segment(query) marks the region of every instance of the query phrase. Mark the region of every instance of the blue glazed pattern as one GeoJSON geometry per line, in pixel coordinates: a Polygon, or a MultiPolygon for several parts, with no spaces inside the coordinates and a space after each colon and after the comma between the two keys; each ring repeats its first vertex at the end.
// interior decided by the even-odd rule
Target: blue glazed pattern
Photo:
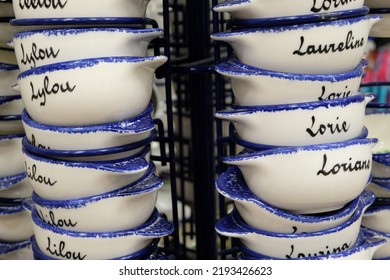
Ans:
{"type": "Polygon", "coordinates": [[[25,176],[27,176],[25,172],[22,173],[10,176],[2,177],[0,177],[0,191],[3,190],[5,190],[21,181],[27,177],[25,176]]]}
{"type": "Polygon", "coordinates": [[[0,62],[0,71],[10,71],[17,70],[19,69],[18,65],[14,64],[12,64],[4,63],[0,62]]]}
{"type": "Polygon", "coordinates": [[[246,184],[242,175],[238,167],[232,166],[219,176],[216,181],[216,187],[219,192],[226,197],[235,201],[251,203],[265,210],[270,213],[274,214],[276,219],[279,217],[291,221],[296,221],[300,223],[319,223],[332,220],[337,220],[352,213],[357,209],[360,199],[359,197],[356,198],[341,209],[330,213],[323,213],[319,215],[305,215],[297,214],[277,208],[263,201],[255,195],[250,190],[246,184]]]}
{"type": "Polygon", "coordinates": [[[0,255],[4,255],[18,250],[31,247],[31,240],[24,240],[26,241],[14,242],[8,242],[0,241],[0,255]]]}
{"type": "Polygon", "coordinates": [[[12,101],[21,99],[21,96],[19,95],[15,95],[11,96],[0,96],[0,105],[3,105],[12,101]]]}
{"type": "Polygon", "coordinates": [[[0,215],[9,215],[19,213],[25,211],[25,209],[22,205],[22,203],[0,203],[0,215]]]}
{"type": "Polygon", "coordinates": [[[385,190],[386,190],[390,191],[390,178],[385,178],[373,177],[371,181],[371,182],[376,184],[377,185],[381,188],[385,190]]]}

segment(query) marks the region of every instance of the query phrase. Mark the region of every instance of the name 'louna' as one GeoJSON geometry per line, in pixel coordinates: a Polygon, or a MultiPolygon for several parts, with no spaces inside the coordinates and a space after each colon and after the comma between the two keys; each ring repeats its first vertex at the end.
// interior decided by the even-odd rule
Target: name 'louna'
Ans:
{"type": "Polygon", "coordinates": [[[319,45],[307,43],[304,36],[300,36],[300,45],[297,50],[293,51],[293,55],[305,56],[307,55],[324,54],[342,52],[359,48],[361,48],[364,46],[365,40],[363,37],[359,39],[355,39],[352,31],[349,31],[346,37],[345,41],[335,43],[323,44],[317,44],[319,45]]]}
{"type": "Polygon", "coordinates": [[[328,176],[331,175],[335,175],[339,173],[340,172],[355,172],[363,170],[370,170],[371,163],[371,159],[363,160],[359,160],[353,161],[351,157],[350,159],[349,157],[348,162],[341,163],[337,163],[333,165],[327,166],[328,162],[328,157],[325,153],[323,156],[323,161],[322,168],[317,172],[317,176],[320,175],[328,176]]]}
{"type": "Polygon", "coordinates": [[[323,11],[327,11],[331,8],[337,8],[340,6],[346,6],[352,2],[356,2],[356,0],[313,0],[313,5],[311,9],[312,12],[317,13],[323,11]]]}
{"type": "Polygon", "coordinates": [[[63,9],[66,5],[68,1],[69,0],[19,0],[19,5],[20,9],[33,9],[44,8],[49,9],[47,8],[58,9],[56,8],[63,9]]]}

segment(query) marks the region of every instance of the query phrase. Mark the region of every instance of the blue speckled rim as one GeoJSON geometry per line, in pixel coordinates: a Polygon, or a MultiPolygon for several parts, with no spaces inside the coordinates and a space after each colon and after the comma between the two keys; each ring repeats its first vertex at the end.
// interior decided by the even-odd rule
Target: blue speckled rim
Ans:
{"type": "Polygon", "coordinates": [[[45,36],[50,36],[67,35],[71,34],[72,35],[97,32],[109,32],[118,33],[141,34],[149,34],[154,33],[158,34],[159,33],[163,34],[163,29],[159,28],[140,28],[118,27],[91,27],[87,28],[83,27],[68,27],[64,28],[59,28],[41,29],[27,30],[18,32],[14,34],[14,39],[23,39],[31,36],[37,34],[41,34],[45,36]]]}
{"type": "Polygon", "coordinates": [[[244,222],[240,216],[238,210],[235,208],[227,215],[218,221],[216,225],[216,229],[223,235],[223,232],[226,232],[238,234],[250,234],[250,233],[273,237],[282,238],[289,238],[293,239],[298,238],[306,238],[328,234],[336,233],[350,226],[356,222],[362,217],[364,208],[367,207],[375,201],[375,195],[370,191],[364,190],[360,196],[359,206],[350,219],[340,225],[325,230],[313,232],[293,233],[295,234],[287,233],[271,232],[251,227],[244,222]]]}
{"type": "Polygon", "coordinates": [[[346,72],[342,73],[332,74],[302,74],[283,72],[279,72],[256,67],[244,64],[237,59],[233,58],[225,62],[218,63],[215,67],[216,71],[223,75],[240,76],[266,76],[288,80],[307,81],[335,82],[343,81],[349,79],[360,77],[364,74],[364,67],[368,65],[368,61],[364,59],[361,62],[356,68],[351,71],[346,72]]]}
{"type": "Polygon", "coordinates": [[[79,232],[67,230],[54,226],[48,224],[44,222],[40,219],[38,214],[35,208],[32,212],[32,219],[35,224],[42,229],[46,230],[62,235],[79,238],[111,238],[129,236],[134,235],[138,235],[146,237],[161,237],[166,236],[172,233],[174,229],[173,224],[169,222],[159,214],[158,210],[155,208],[149,220],[145,223],[137,227],[120,231],[112,232],[79,232]]]}
{"type": "Polygon", "coordinates": [[[30,239],[28,240],[17,242],[10,242],[0,241],[0,255],[4,255],[19,250],[30,247],[31,245],[31,241],[30,239]]]}
{"type": "Polygon", "coordinates": [[[375,94],[356,94],[348,97],[329,100],[317,101],[294,103],[287,104],[267,105],[255,105],[247,106],[237,105],[233,105],[228,109],[219,111],[215,113],[216,117],[222,116],[236,115],[240,115],[253,114],[259,112],[276,112],[283,111],[306,110],[315,110],[319,108],[344,107],[355,103],[364,103],[366,98],[375,98],[375,94]]]}
{"type": "Polygon", "coordinates": [[[0,106],[13,101],[18,100],[22,100],[21,95],[13,95],[11,96],[0,96],[0,106]]]}
{"type": "MultiPolygon", "coordinates": [[[[134,260],[143,259],[148,257],[157,250],[158,244],[160,240],[157,238],[152,240],[150,244],[144,248],[138,251],[128,255],[116,258],[110,259],[113,260],[134,260]]],[[[31,239],[32,248],[35,261],[36,260],[59,260],[61,259],[56,259],[43,253],[38,246],[35,239],[34,235],[31,239]]]]}
{"type": "Polygon", "coordinates": [[[374,183],[381,188],[385,190],[389,190],[390,192],[390,177],[386,178],[373,177],[371,181],[373,183],[374,183]]]}
{"type": "Polygon", "coordinates": [[[276,215],[284,219],[295,221],[302,223],[320,223],[324,221],[337,220],[350,214],[356,210],[361,197],[357,197],[340,209],[329,213],[325,213],[309,215],[295,214],[291,212],[280,209],[271,205],[257,197],[247,186],[241,173],[237,166],[232,166],[219,176],[216,181],[216,189],[224,196],[232,200],[239,202],[247,202],[255,205],[259,208],[261,208],[272,214],[276,215]]]}
{"type": "MultiPolygon", "coordinates": [[[[255,150],[264,150],[280,148],[287,147],[295,147],[293,146],[280,146],[270,145],[255,143],[242,139],[234,128],[234,124],[230,122],[230,124],[233,128],[232,129],[231,135],[230,135],[233,141],[234,142],[239,145],[245,148],[255,150]]],[[[363,127],[361,134],[351,139],[362,139],[367,137],[368,135],[368,129],[365,127],[363,127]]]]}
{"type": "Polygon", "coordinates": [[[0,203],[0,215],[9,215],[19,213],[25,211],[25,208],[23,207],[21,202],[16,202],[18,203],[0,203]]]}
{"type": "Polygon", "coordinates": [[[390,240],[390,233],[378,231],[371,228],[369,228],[362,226],[363,230],[364,228],[364,233],[366,237],[381,238],[381,237],[385,238],[389,238],[390,240]]]}
{"type": "Polygon", "coordinates": [[[380,246],[386,243],[386,240],[378,238],[364,238],[364,229],[361,229],[357,241],[354,246],[347,250],[338,253],[326,255],[317,256],[301,258],[289,259],[281,259],[263,255],[253,251],[243,245],[239,247],[242,250],[243,254],[240,259],[245,260],[323,260],[343,258],[347,257],[360,252],[368,249],[374,247],[380,246]]]}
{"type": "Polygon", "coordinates": [[[157,130],[152,130],[149,136],[139,141],[129,144],[118,146],[98,149],[80,150],[66,150],[46,149],[41,147],[35,146],[28,142],[27,137],[23,137],[22,142],[22,146],[28,151],[32,153],[46,157],[66,157],[70,158],[89,157],[116,154],[129,151],[138,149],[148,145],[157,138],[157,130]]]}
{"type": "Polygon", "coordinates": [[[14,175],[4,177],[0,177],[0,191],[5,190],[13,186],[21,181],[27,177],[25,176],[27,176],[25,172],[14,175]]]}
{"type": "Polygon", "coordinates": [[[56,71],[69,70],[79,68],[89,68],[97,65],[101,63],[140,63],[146,61],[151,61],[159,59],[165,56],[113,56],[109,57],[88,58],[68,61],[49,64],[30,69],[22,72],[18,75],[17,80],[19,81],[26,78],[30,76],[41,75],[56,71]]]}
{"type": "Polygon", "coordinates": [[[16,26],[44,26],[48,25],[66,26],[72,26],[79,25],[94,26],[98,24],[101,25],[130,25],[130,26],[134,25],[136,26],[148,23],[149,19],[148,18],[128,17],[74,17],[72,18],[68,17],[63,18],[38,18],[14,19],[10,20],[10,24],[16,26]]]}
{"type": "Polygon", "coordinates": [[[321,22],[331,21],[343,19],[347,19],[352,17],[356,17],[365,15],[369,13],[369,7],[364,6],[356,9],[351,9],[342,11],[330,12],[326,12],[315,14],[309,14],[293,16],[277,17],[264,18],[242,19],[232,19],[228,20],[227,24],[228,28],[232,26],[236,29],[240,29],[245,28],[256,26],[257,27],[270,27],[279,26],[294,25],[321,22]]]}
{"type": "Polygon", "coordinates": [[[163,180],[155,174],[156,169],[154,164],[150,162],[150,165],[146,173],[140,178],[138,180],[116,190],[101,194],[77,199],[57,200],[50,200],[44,199],[34,192],[33,191],[32,198],[33,203],[45,208],[52,209],[64,208],[69,209],[80,208],[92,203],[100,201],[104,199],[108,199],[113,197],[126,196],[135,196],[141,194],[148,193],[156,190],[160,188],[163,184],[163,180]]]}
{"type": "Polygon", "coordinates": [[[374,153],[373,156],[373,161],[374,161],[381,164],[386,166],[390,166],[390,153],[374,153]]]}
{"type": "Polygon", "coordinates": [[[17,64],[12,64],[1,62],[0,63],[0,71],[12,71],[19,70],[19,68],[17,64]]]}
{"type": "Polygon", "coordinates": [[[300,152],[307,151],[317,151],[328,150],[341,149],[357,145],[371,145],[378,142],[378,138],[365,138],[361,139],[355,139],[338,142],[335,142],[323,144],[316,144],[303,146],[287,147],[281,147],[273,149],[261,150],[253,150],[245,149],[241,152],[236,155],[222,157],[222,161],[226,163],[233,163],[239,161],[275,155],[284,154],[288,155],[292,154],[296,154],[300,152]]]}
{"type": "Polygon", "coordinates": [[[384,17],[377,15],[368,15],[370,14],[362,16],[352,17],[330,21],[322,21],[311,23],[306,23],[291,25],[286,25],[266,27],[248,28],[242,30],[232,31],[226,31],[212,34],[212,39],[217,40],[223,40],[223,38],[235,36],[241,36],[246,34],[255,33],[279,33],[288,31],[301,30],[307,30],[327,26],[332,26],[337,27],[359,23],[359,22],[374,19],[380,19],[384,17]]]}
{"type": "Polygon", "coordinates": [[[151,101],[146,109],[140,114],[135,117],[127,119],[122,121],[104,124],[84,126],[56,126],[43,124],[36,121],[31,118],[28,114],[27,110],[24,108],[21,114],[21,118],[24,124],[35,129],[46,131],[50,131],[62,133],[75,134],[79,134],[95,132],[100,132],[98,131],[107,132],[112,132],[127,133],[129,132],[140,133],[151,130],[153,129],[155,125],[153,120],[152,115],[154,108],[153,102],[151,101]]]}

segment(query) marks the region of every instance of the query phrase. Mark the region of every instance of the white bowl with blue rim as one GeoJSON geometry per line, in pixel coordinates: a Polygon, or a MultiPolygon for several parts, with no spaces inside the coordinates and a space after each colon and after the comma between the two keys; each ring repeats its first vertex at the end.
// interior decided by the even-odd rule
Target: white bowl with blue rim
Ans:
{"type": "MultiPolygon", "coordinates": [[[[112,260],[142,260],[147,259],[153,254],[156,252],[158,246],[159,238],[154,239],[150,244],[136,252],[123,256],[122,256],[110,259],[112,260]]],[[[62,259],[52,256],[50,256],[44,253],[43,252],[38,246],[36,241],[35,236],[32,236],[31,241],[31,246],[34,260],[60,260],[62,259]]]]}
{"type": "Polygon", "coordinates": [[[13,64],[1,62],[1,50],[0,52],[0,85],[1,83],[0,90],[0,96],[12,96],[19,95],[12,88],[12,87],[15,83],[20,72],[19,68],[17,64],[13,64]]]}
{"type": "MultiPolygon", "coordinates": [[[[344,251],[336,250],[330,254],[325,255],[321,254],[317,254],[312,256],[293,258],[295,259],[287,259],[290,260],[354,260],[372,260],[374,255],[377,250],[386,244],[386,240],[379,238],[370,238],[364,236],[364,229],[361,229],[358,239],[354,246],[344,251]]],[[[238,259],[243,260],[282,260],[280,259],[274,258],[257,253],[244,247],[241,247],[242,251],[238,256],[238,259]]]]}
{"type": "Polygon", "coordinates": [[[367,209],[363,217],[362,224],[365,227],[378,231],[390,233],[390,198],[377,198],[377,201],[367,209]]]}
{"type": "Polygon", "coordinates": [[[361,227],[365,230],[364,232],[366,237],[374,238],[378,238],[386,240],[386,241],[385,245],[378,249],[373,256],[373,259],[386,259],[390,258],[390,233],[386,232],[379,231],[369,228],[363,226],[361,227]]]}
{"type": "Polygon", "coordinates": [[[365,188],[371,179],[372,146],[376,143],[377,139],[363,138],[340,142],[312,145],[269,149],[256,151],[246,149],[236,155],[221,157],[222,162],[239,168],[248,187],[255,195],[273,206],[299,214],[309,214],[332,211],[342,208],[346,204],[356,198],[365,188]]]}
{"type": "Polygon", "coordinates": [[[238,137],[245,141],[261,145],[286,146],[292,146],[318,144],[348,140],[359,136],[364,129],[365,110],[367,103],[371,101],[375,96],[372,94],[363,95],[359,94],[348,97],[330,100],[275,105],[247,106],[234,105],[230,108],[218,111],[214,114],[218,118],[233,123],[238,137]]]}
{"type": "Polygon", "coordinates": [[[26,30],[14,34],[12,44],[14,48],[17,62],[22,72],[29,69],[54,63],[90,58],[114,56],[145,56],[151,41],[163,34],[163,30],[159,28],[148,28],[104,27],[73,28],[69,27],[65,28],[50,28],[26,30]],[[70,40],[73,44],[68,44],[70,40]]]}
{"type": "Polygon", "coordinates": [[[102,194],[74,199],[62,200],[54,200],[44,199],[34,192],[31,199],[23,202],[28,207],[36,209],[40,218],[45,222],[53,226],[75,231],[86,232],[102,231],[100,232],[118,231],[139,226],[147,221],[151,215],[156,205],[158,191],[163,185],[163,180],[155,174],[155,166],[151,165],[148,171],[144,176],[132,183],[116,190],[102,194]],[[98,216],[98,219],[93,218],[98,216]]]}
{"type": "Polygon", "coordinates": [[[14,203],[0,203],[0,240],[3,241],[12,242],[23,241],[29,239],[33,234],[33,230],[32,225],[31,216],[27,210],[23,207],[21,202],[14,203]]]}
{"type": "Polygon", "coordinates": [[[382,20],[376,24],[371,28],[369,36],[377,38],[386,38],[390,37],[389,26],[390,28],[390,6],[386,7],[388,8],[378,9],[370,9],[370,14],[374,15],[378,15],[382,16],[382,20]]]}
{"type": "Polygon", "coordinates": [[[146,146],[143,151],[131,156],[115,160],[93,161],[74,161],[55,159],[35,154],[23,147],[22,151],[24,159],[24,167],[33,189],[39,196],[46,199],[59,200],[73,199],[91,196],[113,191],[129,184],[141,178],[148,171],[149,163],[145,158],[150,149],[146,146]]]}
{"type": "Polygon", "coordinates": [[[360,231],[362,217],[366,208],[376,199],[372,192],[364,192],[365,199],[361,201],[363,205],[362,209],[358,209],[350,219],[340,225],[325,230],[307,233],[278,233],[266,231],[254,228],[246,224],[242,219],[236,209],[219,220],[216,225],[216,230],[220,235],[233,238],[237,238],[245,247],[257,253],[276,258],[286,259],[311,256],[322,254],[324,255],[333,253],[335,251],[344,251],[353,247],[358,239],[360,231]]]}
{"type": "Polygon", "coordinates": [[[12,96],[0,96],[0,116],[19,115],[21,115],[22,111],[24,108],[24,104],[20,95],[14,95],[12,96]]]}
{"type": "Polygon", "coordinates": [[[338,73],[352,70],[358,66],[364,56],[370,29],[377,22],[381,19],[381,16],[376,16],[367,15],[330,21],[323,21],[311,23],[272,27],[248,28],[236,31],[232,30],[216,33],[211,35],[212,39],[218,42],[223,42],[231,46],[237,58],[242,62],[246,64],[270,70],[277,71],[295,73],[314,74],[321,74],[338,73]]]}
{"type": "Polygon", "coordinates": [[[22,149],[22,139],[24,136],[24,134],[8,134],[6,135],[0,135],[0,177],[12,176],[13,175],[18,174],[24,171],[23,156],[21,149],[22,149]]]}
{"type": "Polygon", "coordinates": [[[53,226],[46,223],[40,218],[36,210],[33,210],[32,214],[34,233],[37,245],[43,253],[51,257],[62,259],[85,260],[114,259],[134,253],[148,246],[157,238],[161,238],[170,235],[174,230],[174,226],[155,210],[149,220],[141,226],[120,231],[104,232],[80,232],[68,230],[53,226]]]}
{"type": "Polygon", "coordinates": [[[0,260],[32,260],[34,259],[31,241],[30,239],[26,240],[17,242],[8,242],[0,241],[0,260]]]}
{"type": "Polygon", "coordinates": [[[341,3],[334,2],[326,3],[323,1],[314,1],[307,0],[299,1],[299,3],[292,3],[288,0],[280,1],[252,0],[224,0],[213,7],[213,11],[221,13],[229,13],[232,18],[242,19],[265,18],[306,15],[315,14],[321,14],[360,8],[364,6],[364,0],[350,1],[345,1],[341,3]]]}
{"type": "Polygon", "coordinates": [[[236,208],[243,220],[250,226],[260,229],[272,232],[287,233],[293,233],[310,232],[323,230],[340,225],[345,222],[351,217],[361,204],[362,197],[358,196],[339,210],[312,215],[296,214],[292,212],[283,210],[267,203],[258,198],[247,186],[238,168],[233,166],[219,176],[216,181],[216,188],[221,195],[233,201],[236,208]]]}
{"type": "Polygon", "coordinates": [[[376,177],[384,177],[382,178],[390,177],[390,132],[389,134],[390,126],[390,110],[385,108],[367,108],[364,123],[368,130],[368,137],[374,137],[378,139],[377,145],[373,149],[373,176],[376,177]]]}
{"type": "Polygon", "coordinates": [[[15,15],[15,18],[19,19],[36,18],[73,18],[82,17],[80,18],[89,17],[144,17],[150,0],[135,0],[131,1],[125,0],[101,0],[97,2],[93,0],[86,0],[81,3],[77,0],[69,0],[65,1],[53,1],[43,4],[41,2],[21,1],[13,1],[13,7],[15,15]]]}
{"type": "Polygon", "coordinates": [[[153,81],[156,69],[167,61],[167,56],[151,56],[147,57],[109,57],[85,59],[56,63],[38,67],[22,72],[18,77],[15,89],[20,91],[26,109],[31,118],[40,123],[49,125],[72,126],[94,125],[115,122],[134,117],[142,113],[148,106],[151,101],[153,81]]]}
{"type": "Polygon", "coordinates": [[[152,116],[153,110],[153,105],[151,102],[148,107],[140,114],[134,117],[120,121],[106,124],[83,126],[62,126],[46,125],[33,120],[24,109],[21,116],[26,136],[29,143],[34,143],[35,146],[43,147],[47,149],[62,150],[85,150],[110,148],[138,142],[151,136],[155,126],[152,116]]]}
{"type": "Polygon", "coordinates": [[[0,178],[0,199],[7,199],[16,200],[28,198],[32,196],[33,189],[28,179],[25,171],[21,172],[21,173],[14,175],[3,177],[0,178]]]}
{"type": "Polygon", "coordinates": [[[368,189],[376,194],[375,195],[379,198],[390,198],[390,177],[372,177],[372,178],[369,184],[367,185],[367,189],[368,189]]]}
{"type": "Polygon", "coordinates": [[[363,61],[353,70],[341,73],[321,74],[300,74],[272,71],[244,64],[236,59],[231,59],[228,61],[219,63],[215,66],[215,70],[229,80],[231,84],[233,93],[238,104],[243,106],[258,105],[270,105],[291,103],[328,100],[346,97],[354,95],[358,93],[365,66],[367,62],[363,61]]]}

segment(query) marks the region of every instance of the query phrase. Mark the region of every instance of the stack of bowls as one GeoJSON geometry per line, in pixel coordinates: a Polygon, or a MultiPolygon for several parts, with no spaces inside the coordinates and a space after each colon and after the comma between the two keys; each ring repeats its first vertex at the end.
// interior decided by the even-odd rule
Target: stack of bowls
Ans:
{"type": "Polygon", "coordinates": [[[21,113],[24,107],[22,102],[21,95],[12,90],[12,86],[16,81],[17,76],[20,72],[16,60],[14,50],[8,45],[16,28],[11,26],[9,22],[14,15],[12,5],[12,1],[1,1],[0,4],[0,259],[31,259],[32,255],[30,238],[32,235],[32,226],[31,219],[26,211],[22,206],[22,199],[31,197],[32,191],[31,186],[24,171],[23,159],[21,151],[21,142],[24,135],[24,131],[21,119],[21,113]]]}
{"type": "MultiPolygon", "coordinates": [[[[375,201],[367,210],[363,217],[362,224],[366,229],[368,236],[379,238],[383,238],[388,241],[390,240],[390,159],[390,136],[389,132],[390,120],[390,109],[382,107],[373,108],[367,108],[366,113],[365,126],[368,128],[370,137],[375,137],[378,139],[378,143],[373,149],[373,156],[372,173],[373,177],[367,189],[375,193],[376,197],[375,201]]],[[[387,245],[378,250],[374,256],[375,259],[390,259],[390,242],[387,242],[387,245]]]]}
{"type": "Polygon", "coordinates": [[[230,123],[230,134],[234,142],[245,149],[235,155],[224,156],[221,160],[230,167],[217,178],[216,185],[219,192],[234,202],[234,210],[217,222],[216,231],[223,236],[238,238],[244,258],[299,259],[371,259],[376,250],[385,244],[382,238],[370,243],[362,232],[361,221],[365,212],[375,199],[374,192],[365,189],[371,179],[372,147],[377,143],[377,139],[367,137],[368,132],[364,125],[366,105],[376,96],[358,93],[365,63],[363,59],[370,28],[382,17],[367,15],[369,9],[363,6],[363,1],[349,1],[338,4],[316,6],[311,0],[292,4],[288,1],[233,1],[227,0],[213,8],[218,12],[229,12],[232,19],[228,23],[228,31],[213,34],[212,39],[226,43],[232,48],[233,54],[228,60],[217,64],[216,71],[231,81],[236,104],[230,108],[214,113],[217,118],[230,123]]]}
{"type": "Polygon", "coordinates": [[[162,35],[163,31],[159,28],[148,28],[142,25],[148,1],[126,1],[120,0],[88,1],[68,0],[42,5],[38,3],[13,1],[15,17],[10,24],[25,28],[14,34],[12,42],[20,72],[13,90],[19,91],[25,106],[21,114],[22,123],[25,133],[20,151],[24,162],[22,166],[33,189],[31,199],[24,201],[23,206],[31,212],[33,232],[32,246],[35,259],[72,259],[77,260],[100,259],[134,259],[147,258],[156,252],[159,239],[173,233],[173,226],[156,208],[157,191],[162,187],[164,181],[156,175],[155,165],[150,159],[151,142],[157,137],[153,117],[152,88],[155,71],[167,61],[166,56],[148,56],[146,52],[152,40],[162,35]]]}

